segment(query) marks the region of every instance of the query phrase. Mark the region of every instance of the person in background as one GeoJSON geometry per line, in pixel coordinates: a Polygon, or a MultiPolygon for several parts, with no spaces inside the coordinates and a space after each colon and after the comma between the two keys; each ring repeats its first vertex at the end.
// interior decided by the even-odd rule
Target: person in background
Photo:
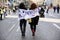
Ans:
{"type": "Polygon", "coordinates": [[[1,8],[0,6],[0,20],[2,20],[1,8]]]}
{"type": "MultiPolygon", "coordinates": [[[[26,26],[27,21],[23,18],[24,19],[20,19],[20,28],[22,36],[25,36],[26,26]]],[[[23,9],[26,10],[26,8],[24,4],[25,3],[20,3],[18,7],[19,9],[23,9]]],[[[24,13],[24,12],[23,11],[23,13],[24,13]]],[[[21,14],[22,14],[22,13],[21,12],[21,14]]],[[[20,16],[20,15],[19,14],[19,16],[20,16]]]]}
{"type": "Polygon", "coordinates": [[[1,18],[0,18],[2,21],[3,10],[4,9],[0,8],[0,12],[1,18]]]}
{"type": "Polygon", "coordinates": [[[4,17],[5,19],[6,13],[6,9],[4,8],[3,7],[4,17]]]}
{"type": "MultiPolygon", "coordinates": [[[[35,16],[37,17],[34,17],[30,19],[32,21],[30,22],[29,22],[32,33],[32,36],[35,36],[36,29],[36,25],[38,25],[39,16],[35,16]]],[[[35,10],[37,7],[38,6],[34,3],[32,3],[30,9],[31,10],[35,10]]],[[[37,12],[38,12],[38,11],[37,10],[37,12]]]]}
{"type": "Polygon", "coordinates": [[[54,10],[54,14],[56,10],[56,9],[55,5],[53,8],[54,10]]]}
{"type": "Polygon", "coordinates": [[[14,6],[13,10],[14,14],[16,12],[15,8],[14,6]]]}
{"type": "Polygon", "coordinates": [[[57,13],[59,13],[59,5],[57,5],[57,13]]]}
{"type": "Polygon", "coordinates": [[[47,9],[46,13],[50,12],[49,11],[49,7],[47,7],[47,9]]]}
{"type": "Polygon", "coordinates": [[[43,7],[41,7],[40,13],[40,17],[45,17],[44,14],[45,11],[43,7]]]}
{"type": "Polygon", "coordinates": [[[1,6],[0,8],[0,15],[1,13],[1,6]]]}

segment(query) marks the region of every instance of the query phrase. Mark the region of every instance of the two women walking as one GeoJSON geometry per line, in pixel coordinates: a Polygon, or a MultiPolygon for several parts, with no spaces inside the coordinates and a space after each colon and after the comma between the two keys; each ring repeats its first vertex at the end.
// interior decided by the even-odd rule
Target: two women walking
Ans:
{"type": "MultiPolygon", "coordinates": [[[[36,16],[32,18],[30,18],[31,22],[29,22],[31,31],[32,31],[32,36],[35,36],[36,29],[36,25],[38,25],[39,15],[36,16]]],[[[20,18],[20,28],[22,36],[25,36],[26,28],[27,19],[26,21],[23,17],[21,20],[20,18]]],[[[29,10],[33,10],[33,12],[36,8],[37,10],[37,5],[34,3],[32,3],[30,8],[29,9],[29,10]]],[[[24,4],[25,3],[21,3],[19,6],[19,10],[20,9],[26,10],[26,8],[24,4]]],[[[25,12],[23,12],[21,13],[20,11],[21,14],[25,12]]],[[[38,12],[39,11],[35,12],[38,13],[38,12]]],[[[19,17],[21,16],[20,14],[19,17]]]]}

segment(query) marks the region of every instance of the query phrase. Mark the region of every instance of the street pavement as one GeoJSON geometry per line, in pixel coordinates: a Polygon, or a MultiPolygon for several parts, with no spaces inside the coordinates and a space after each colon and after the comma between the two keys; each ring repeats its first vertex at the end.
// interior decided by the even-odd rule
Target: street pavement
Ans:
{"type": "Polygon", "coordinates": [[[21,36],[21,33],[19,25],[18,17],[17,13],[16,15],[14,14],[15,15],[10,15],[6,16],[6,18],[2,20],[0,20],[0,40],[60,40],[60,12],[59,14],[57,13],[53,13],[51,10],[49,13],[45,13],[45,18],[41,18],[40,16],[39,22],[37,26],[36,34],[33,38],[32,33],[30,29],[30,26],[27,21],[26,32],[26,36],[24,37],[21,36]],[[51,14],[51,12],[52,12],[52,13],[51,14]]]}

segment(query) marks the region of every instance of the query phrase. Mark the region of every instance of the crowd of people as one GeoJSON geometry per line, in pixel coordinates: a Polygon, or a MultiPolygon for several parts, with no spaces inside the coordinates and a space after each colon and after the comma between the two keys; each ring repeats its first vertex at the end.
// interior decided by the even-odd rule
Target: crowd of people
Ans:
{"type": "Polygon", "coordinates": [[[48,6],[47,9],[46,13],[47,13],[50,11],[48,10],[52,8],[54,13],[56,12],[59,13],[60,9],[59,3],[57,6],[51,6],[53,7],[48,6]]]}
{"type": "MultiPolygon", "coordinates": [[[[45,17],[44,13],[45,11],[44,7],[39,7],[34,3],[31,4],[29,10],[31,10],[35,11],[36,9],[36,16],[32,15],[35,16],[28,19],[25,19],[23,16],[20,20],[21,15],[19,14],[22,14],[24,16],[26,15],[24,14],[25,12],[21,10],[23,10],[27,11],[28,10],[25,5],[24,3],[20,3],[18,7],[19,8],[16,8],[16,10],[14,9],[13,12],[17,12],[15,11],[17,10],[19,15],[19,24],[21,32],[21,35],[25,37],[26,28],[27,20],[29,23],[32,34],[32,36],[35,36],[36,29],[36,25],[38,25],[39,19],[39,17],[45,17]],[[21,11],[22,11],[23,12],[21,12],[21,11]]],[[[57,7],[53,7],[55,13],[56,9],[58,14],[59,12],[59,4],[57,7]]],[[[49,9],[49,6],[46,12],[48,13],[49,9]]],[[[6,11],[4,11],[4,15],[5,15],[6,11]]],[[[34,11],[33,15],[35,13],[34,11]]],[[[1,14],[1,9],[0,12],[1,14]]]]}
{"type": "MultiPolygon", "coordinates": [[[[35,3],[32,3],[30,6],[29,10],[33,10],[33,11],[37,9],[39,10],[35,12],[39,14],[37,15],[36,13],[36,16],[28,19],[27,20],[24,18],[20,19],[19,22],[20,27],[22,36],[25,36],[26,29],[26,25],[27,21],[29,21],[30,27],[32,34],[32,36],[35,36],[36,29],[36,25],[38,25],[39,17],[45,17],[44,13],[45,11],[44,7],[40,6],[42,7],[38,7],[35,3]]],[[[24,4],[25,3],[20,3],[18,7],[18,10],[24,10],[28,10],[24,4]]],[[[58,14],[59,12],[59,4],[57,7],[53,7],[55,13],[55,11],[56,9],[58,14]]],[[[23,11],[24,12],[19,11],[18,15],[19,13],[19,18],[20,17],[22,16],[20,14],[25,15],[23,13],[25,12],[23,11]]],[[[50,8],[48,7],[47,11],[45,12],[48,13],[50,8]]],[[[33,14],[34,14],[34,13],[33,12],[33,14]]],[[[27,15],[27,17],[28,17],[28,16],[27,15]]]]}
{"type": "Polygon", "coordinates": [[[56,11],[57,9],[57,13],[59,13],[59,9],[60,9],[59,5],[53,7],[54,11],[55,14],[56,11]]]}

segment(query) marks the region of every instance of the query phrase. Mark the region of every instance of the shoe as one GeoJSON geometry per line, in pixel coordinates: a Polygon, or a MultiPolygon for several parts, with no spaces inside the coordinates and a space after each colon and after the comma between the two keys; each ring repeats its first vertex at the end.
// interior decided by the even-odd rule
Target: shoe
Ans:
{"type": "Polygon", "coordinates": [[[25,33],[21,33],[23,34],[21,35],[25,37],[25,33]]]}
{"type": "Polygon", "coordinates": [[[34,33],[33,31],[32,36],[35,36],[35,32],[34,33]]]}

